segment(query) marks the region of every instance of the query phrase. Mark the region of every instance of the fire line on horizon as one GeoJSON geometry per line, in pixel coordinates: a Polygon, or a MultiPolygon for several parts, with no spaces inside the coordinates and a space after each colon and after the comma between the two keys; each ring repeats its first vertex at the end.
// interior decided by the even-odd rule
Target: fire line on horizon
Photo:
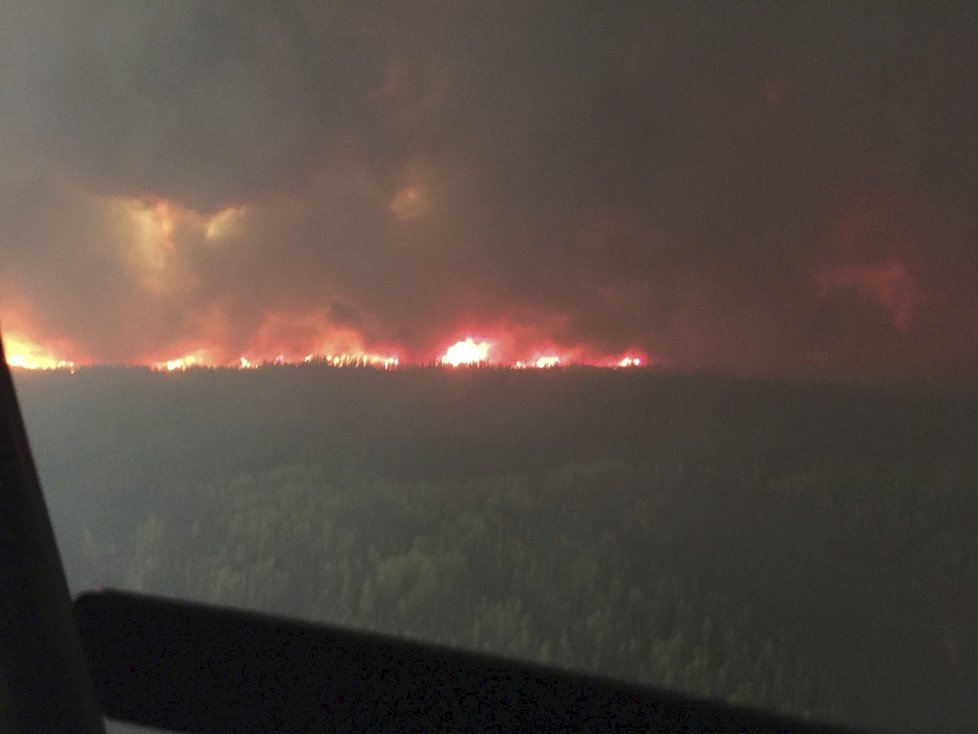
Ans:
{"type": "MultiPolygon", "coordinates": [[[[630,352],[619,355],[588,359],[570,352],[558,354],[551,350],[530,351],[531,356],[520,359],[496,358],[499,351],[498,342],[491,339],[466,337],[450,345],[439,358],[432,360],[406,360],[394,353],[355,352],[325,353],[310,352],[297,356],[279,353],[272,355],[243,354],[233,360],[224,360],[213,357],[219,350],[202,347],[198,349],[176,354],[164,359],[142,359],[123,365],[148,367],[156,371],[168,372],[215,368],[249,370],[271,365],[323,364],[335,367],[364,367],[387,370],[411,366],[436,365],[447,369],[488,366],[519,369],[551,369],[577,365],[608,368],[634,368],[651,364],[647,357],[630,352]]],[[[23,370],[74,370],[80,367],[97,366],[99,361],[67,357],[42,344],[18,335],[9,334],[4,337],[5,352],[9,366],[23,370]]]]}

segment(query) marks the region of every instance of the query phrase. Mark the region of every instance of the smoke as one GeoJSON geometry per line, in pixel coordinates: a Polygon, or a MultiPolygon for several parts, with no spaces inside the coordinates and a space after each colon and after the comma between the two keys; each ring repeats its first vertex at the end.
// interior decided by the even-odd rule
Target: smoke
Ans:
{"type": "Polygon", "coordinates": [[[879,4],[525,4],[230,3],[87,4],[13,1],[0,14],[0,317],[35,340],[72,345],[81,360],[139,362],[205,349],[214,360],[380,349],[425,362],[465,336],[503,340],[515,362],[543,343],[595,356],[637,350],[680,368],[705,368],[747,374],[822,374],[862,377],[978,375],[978,138],[977,12],[973,3],[924,8],[879,4]]]}

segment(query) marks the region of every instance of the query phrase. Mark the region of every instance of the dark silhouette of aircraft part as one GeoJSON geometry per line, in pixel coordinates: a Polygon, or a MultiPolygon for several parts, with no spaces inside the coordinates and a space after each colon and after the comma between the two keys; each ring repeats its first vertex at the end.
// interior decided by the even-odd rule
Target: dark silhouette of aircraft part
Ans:
{"type": "Polygon", "coordinates": [[[36,472],[10,374],[0,342],[0,497],[0,730],[7,732],[37,732],[47,734],[58,732],[105,732],[71,613],[71,599],[36,472]]]}
{"type": "Polygon", "coordinates": [[[602,679],[366,633],[279,619],[264,615],[105,590],[80,596],[75,612],[104,712],[114,718],[188,731],[528,731],[753,732],[757,733],[842,731],[602,679]]]}

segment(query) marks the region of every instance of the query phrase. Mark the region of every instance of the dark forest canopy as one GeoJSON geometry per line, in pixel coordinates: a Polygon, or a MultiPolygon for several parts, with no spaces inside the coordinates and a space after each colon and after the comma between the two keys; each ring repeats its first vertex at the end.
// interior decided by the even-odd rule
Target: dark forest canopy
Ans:
{"type": "Polygon", "coordinates": [[[978,698],[978,546],[978,399],[810,383],[580,369],[543,371],[414,369],[389,372],[310,365],[252,370],[194,370],[176,373],[106,369],[16,375],[29,430],[73,588],[123,586],[392,632],[891,731],[969,731],[978,698]]]}

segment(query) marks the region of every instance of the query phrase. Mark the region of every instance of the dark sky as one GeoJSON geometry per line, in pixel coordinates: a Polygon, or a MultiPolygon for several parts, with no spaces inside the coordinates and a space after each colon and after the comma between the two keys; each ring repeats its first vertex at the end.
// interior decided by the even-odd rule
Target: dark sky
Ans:
{"type": "Polygon", "coordinates": [[[140,362],[207,348],[214,359],[364,349],[427,361],[464,335],[498,340],[500,359],[522,359],[543,347],[590,358],[636,351],[678,368],[705,368],[742,374],[821,374],[868,379],[913,376],[978,380],[978,3],[581,3],[63,2],[6,0],[0,14],[0,309],[6,329],[88,360],[140,362]]]}

